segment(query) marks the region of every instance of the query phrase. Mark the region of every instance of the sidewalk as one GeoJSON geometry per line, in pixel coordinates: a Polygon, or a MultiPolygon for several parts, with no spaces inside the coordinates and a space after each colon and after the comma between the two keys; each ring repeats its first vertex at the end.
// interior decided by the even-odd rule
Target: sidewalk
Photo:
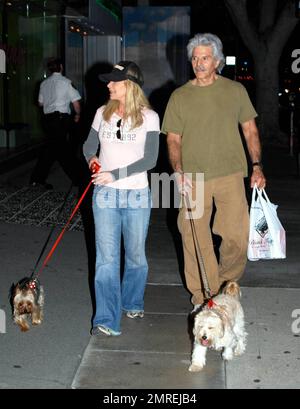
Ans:
{"type": "Polygon", "coordinates": [[[88,282],[88,256],[81,223],[77,222],[77,228],[67,232],[43,274],[42,281],[46,292],[44,324],[23,334],[11,321],[7,293],[10,284],[28,273],[33,266],[49,231],[49,224],[37,221],[38,215],[44,218],[51,214],[51,207],[58,207],[68,187],[68,181],[59,168],[54,170],[49,182],[55,184],[55,190],[31,201],[27,187],[19,194],[7,196],[26,184],[31,163],[13,173],[0,176],[0,257],[1,261],[0,288],[0,309],[6,313],[6,333],[0,333],[2,357],[0,364],[0,388],[95,389],[207,389],[270,388],[275,389],[300,388],[300,325],[292,315],[294,310],[300,310],[300,181],[289,177],[270,178],[267,192],[271,201],[279,205],[278,214],[287,232],[287,260],[248,262],[245,274],[241,281],[248,339],[246,354],[226,364],[222,360],[218,352],[208,351],[207,364],[201,373],[188,373],[191,348],[189,312],[191,308],[189,296],[182,283],[175,245],[166,221],[167,215],[165,210],[153,209],[147,247],[149,266],[149,275],[145,299],[145,317],[141,320],[131,320],[124,316],[122,320],[122,336],[113,338],[90,337],[89,333],[92,308],[88,282]],[[46,214],[40,212],[46,206],[46,214]]]}
{"type": "MultiPolygon", "coordinates": [[[[228,363],[223,362],[218,352],[209,351],[207,355],[207,366],[199,373],[188,373],[191,347],[191,323],[187,317],[191,307],[188,294],[182,285],[178,267],[175,249],[172,245],[172,237],[166,226],[166,215],[163,210],[153,210],[148,242],[149,266],[149,279],[146,291],[145,304],[146,314],[143,320],[133,321],[124,317],[122,323],[123,336],[115,338],[91,338],[72,384],[72,388],[141,389],[259,389],[277,389],[300,388],[300,321],[296,327],[297,333],[292,331],[293,321],[300,316],[300,181],[290,176],[294,173],[294,163],[289,163],[284,172],[279,173],[282,162],[274,167],[277,158],[271,153],[267,158],[269,167],[277,171],[269,174],[268,194],[271,201],[279,205],[278,214],[287,232],[287,260],[248,262],[245,274],[241,281],[242,291],[242,302],[245,313],[248,342],[246,354],[228,363]]],[[[289,155],[284,155],[285,161],[290,161],[289,155]]]]}
{"type": "Polygon", "coordinates": [[[188,307],[184,290],[177,286],[166,289],[162,286],[154,287],[147,285],[146,306],[148,310],[143,321],[135,322],[123,319],[122,327],[123,335],[118,338],[91,338],[72,384],[72,388],[135,389],[262,389],[277,389],[300,388],[300,342],[299,335],[294,335],[291,330],[292,319],[291,312],[299,306],[300,289],[268,289],[244,287],[242,303],[246,316],[246,327],[248,334],[248,342],[246,354],[228,363],[223,362],[219,352],[208,351],[206,367],[199,373],[188,373],[191,344],[187,329],[188,325],[187,319],[188,307]]]}
{"type": "MultiPolygon", "coordinates": [[[[287,271],[290,262],[283,260],[274,268],[274,262],[255,262],[255,274],[253,263],[248,263],[244,281],[249,282],[249,286],[242,285],[242,302],[246,318],[246,329],[248,333],[248,342],[246,354],[228,363],[223,362],[219,352],[209,351],[207,357],[207,366],[199,373],[188,373],[191,347],[191,324],[187,318],[191,307],[188,294],[181,284],[174,247],[170,246],[171,238],[167,230],[163,226],[163,212],[154,210],[149,235],[149,258],[150,274],[146,291],[145,304],[146,313],[144,320],[130,320],[124,316],[122,322],[122,336],[114,338],[95,337],[91,338],[72,384],[72,388],[137,389],[198,389],[207,388],[211,389],[292,388],[300,388],[300,335],[292,333],[291,326],[294,319],[291,315],[293,310],[297,309],[300,317],[299,261],[295,271],[287,271]],[[298,288],[270,288],[272,276],[275,283],[284,281],[281,276],[285,274],[285,280],[289,281],[290,273],[298,274],[298,288]],[[253,274],[262,285],[254,288],[250,287],[253,274]],[[264,282],[266,275],[269,279],[264,282]]],[[[294,252],[295,262],[298,256],[294,252]]]]}

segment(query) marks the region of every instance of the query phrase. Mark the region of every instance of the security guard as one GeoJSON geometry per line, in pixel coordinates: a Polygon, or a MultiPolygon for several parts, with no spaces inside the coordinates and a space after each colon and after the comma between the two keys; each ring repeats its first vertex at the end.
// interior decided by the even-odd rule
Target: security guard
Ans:
{"type": "Polygon", "coordinates": [[[36,165],[31,175],[30,182],[31,186],[41,186],[47,189],[53,189],[52,185],[46,182],[47,177],[54,162],[58,160],[64,171],[74,184],[78,184],[78,168],[76,165],[76,158],[72,153],[68,139],[68,135],[71,123],[71,103],[75,111],[74,122],[77,123],[80,118],[81,105],[80,104],[81,97],[78,91],[72,85],[70,80],[62,75],[63,68],[61,60],[57,58],[53,58],[48,61],[47,67],[51,74],[48,78],[41,83],[38,98],[39,105],[43,108],[43,126],[46,137],[46,143],[42,149],[36,165]]]}

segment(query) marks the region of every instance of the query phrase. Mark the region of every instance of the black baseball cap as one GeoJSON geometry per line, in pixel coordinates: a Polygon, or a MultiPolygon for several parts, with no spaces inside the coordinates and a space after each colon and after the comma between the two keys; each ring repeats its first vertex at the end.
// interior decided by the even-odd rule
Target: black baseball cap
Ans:
{"type": "Polygon", "coordinates": [[[115,81],[113,82],[123,81],[128,79],[136,83],[140,86],[142,86],[144,82],[143,76],[141,71],[137,64],[131,61],[120,61],[115,65],[110,73],[103,74],[99,75],[99,80],[106,82],[115,81]]]}

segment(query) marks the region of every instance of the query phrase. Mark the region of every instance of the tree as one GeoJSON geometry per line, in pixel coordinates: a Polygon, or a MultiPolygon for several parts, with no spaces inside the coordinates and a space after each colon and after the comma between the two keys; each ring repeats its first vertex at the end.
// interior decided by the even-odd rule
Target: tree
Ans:
{"type": "Polygon", "coordinates": [[[255,3],[257,9],[253,10],[253,2],[245,0],[224,0],[230,15],[240,34],[242,39],[252,55],[254,62],[254,69],[256,92],[256,108],[259,115],[258,120],[258,124],[261,136],[266,143],[280,137],[278,92],[279,90],[279,62],[284,46],[299,20],[295,17],[295,5],[294,0],[257,0],[255,3]]]}

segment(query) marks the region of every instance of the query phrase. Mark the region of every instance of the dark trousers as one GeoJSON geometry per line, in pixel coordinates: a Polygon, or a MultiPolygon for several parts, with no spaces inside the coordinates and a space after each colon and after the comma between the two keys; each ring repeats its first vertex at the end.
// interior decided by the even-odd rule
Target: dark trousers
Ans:
{"type": "Polygon", "coordinates": [[[43,122],[43,126],[46,137],[46,143],[42,148],[38,160],[30,178],[30,182],[34,182],[45,183],[53,163],[57,160],[67,175],[72,181],[74,184],[78,184],[78,161],[71,148],[68,138],[70,127],[70,115],[57,112],[44,115],[43,122]]]}

